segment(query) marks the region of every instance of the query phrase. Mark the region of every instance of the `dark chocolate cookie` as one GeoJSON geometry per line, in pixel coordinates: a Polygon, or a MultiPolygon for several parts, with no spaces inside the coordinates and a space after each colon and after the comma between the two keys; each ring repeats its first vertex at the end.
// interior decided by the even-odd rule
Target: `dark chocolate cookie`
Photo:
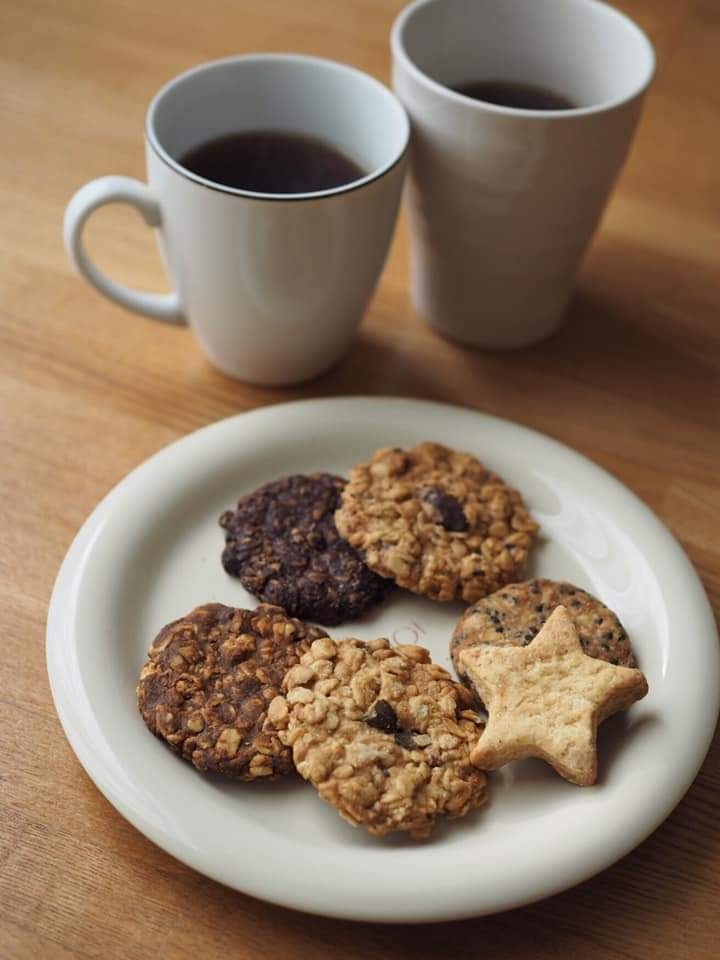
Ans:
{"type": "Polygon", "coordinates": [[[225,531],[226,543],[221,562],[228,573],[239,578],[245,588],[264,601],[282,606],[289,614],[331,625],[356,618],[382,597],[388,582],[369,570],[356,550],[340,537],[333,518],[345,481],[329,474],[318,473],[308,476],[296,475],[270,483],[240,499],[235,510],[224,512],[219,521],[225,531]]]}
{"type": "Polygon", "coordinates": [[[476,603],[465,611],[454,632],[451,642],[451,657],[459,673],[459,655],[462,649],[479,644],[524,646],[531,642],[557,605],[564,605],[577,631],[585,653],[590,656],[627,667],[635,667],[635,659],[625,630],[616,615],[598,599],[573,584],[545,579],[535,579],[508,585],[476,603]]]}
{"type": "Polygon", "coordinates": [[[149,730],[197,768],[243,780],[270,779],[293,770],[290,752],[275,735],[263,732],[268,705],[280,692],[284,675],[310,648],[312,641],[327,636],[323,630],[290,618],[278,606],[262,605],[252,612],[215,603],[201,606],[163,628],[153,642],[136,690],[140,711],[149,730]]]}

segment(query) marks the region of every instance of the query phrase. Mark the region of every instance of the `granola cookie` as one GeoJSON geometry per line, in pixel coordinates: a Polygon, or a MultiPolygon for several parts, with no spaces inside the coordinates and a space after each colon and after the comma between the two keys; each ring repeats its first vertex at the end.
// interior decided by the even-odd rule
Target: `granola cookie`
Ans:
{"type": "Polygon", "coordinates": [[[430,652],[417,645],[392,646],[385,638],[366,643],[354,638],[338,642],[325,638],[315,641],[299,663],[288,672],[283,685],[286,693],[270,702],[266,730],[279,733],[281,741],[291,747],[298,772],[352,825],[362,825],[379,837],[394,831],[407,831],[416,839],[428,837],[438,816],[459,817],[485,802],[487,778],[470,763],[470,751],[480,731],[478,715],[468,708],[471,695],[442,668],[430,662],[430,652]]]}
{"type": "Polygon", "coordinates": [[[289,614],[329,625],[357,618],[383,596],[388,582],[369,570],[358,553],[339,536],[333,517],[346,481],[330,474],[317,473],[309,476],[296,475],[273,482],[240,499],[235,510],[224,512],[219,521],[225,530],[226,546],[222,555],[222,564],[228,573],[239,578],[245,588],[265,602],[281,605],[289,614]]]}
{"type": "Polygon", "coordinates": [[[408,589],[441,601],[464,600],[471,603],[520,577],[538,528],[530,517],[521,496],[469,454],[455,452],[436,443],[424,443],[412,449],[384,448],[376,451],[369,463],[354,467],[342,495],[342,505],[334,517],[340,534],[354,547],[358,549],[371,569],[408,589]]]}
{"type": "Polygon", "coordinates": [[[311,641],[326,636],[324,631],[288,617],[281,608],[261,604],[254,612],[213,603],[194,608],[188,615],[165,626],[153,642],[136,688],[140,711],[149,730],[197,768],[244,780],[269,779],[293,770],[290,752],[275,735],[263,731],[268,705],[279,693],[284,675],[310,648],[311,641]]]}
{"type": "Polygon", "coordinates": [[[461,679],[466,680],[460,668],[460,654],[462,650],[479,643],[522,646],[531,643],[557,605],[564,605],[576,628],[585,653],[590,656],[618,665],[635,667],[635,659],[626,631],[615,614],[595,597],[570,583],[543,579],[535,579],[524,582],[511,584],[476,603],[465,611],[452,636],[450,648],[453,663],[461,679]]]}
{"type": "Polygon", "coordinates": [[[645,696],[648,690],[647,680],[640,670],[611,664],[589,656],[584,652],[572,619],[563,605],[558,605],[540,631],[527,646],[480,644],[462,650],[459,655],[460,665],[489,711],[488,723],[471,754],[472,761],[484,770],[494,770],[513,760],[535,757],[545,760],[566,780],[580,786],[591,786],[597,780],[597,727],[603,720],[645,696]]]}

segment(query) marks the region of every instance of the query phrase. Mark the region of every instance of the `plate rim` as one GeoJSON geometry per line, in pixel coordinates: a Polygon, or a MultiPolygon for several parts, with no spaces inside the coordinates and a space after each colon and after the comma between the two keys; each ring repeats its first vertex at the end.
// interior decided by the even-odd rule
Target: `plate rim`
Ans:
{"type": "Polygon", "coordinates": [[[343,395],[288,401],[278,401],[222,418],[175,439],[132,469],[103,496],[76,533],[66,553],[54,583],[48,611],[46,635],[47,668],[54,705],[69,744],[90,779],[125,819],[165,852],[199,872],[238,891],[281,906],[323,916],[377,922],[437,922],[489,914],[519,907],[559,893],[605,870],[643,842],[665,820],[687,792],[701,768],[712,741],[720,707],[720,650],[713,612],[698,573],[677,539],[649,506],[610,472],[588,457],[551,436],[515,421],[485,413],[474,408],[410,397],[343,395]],[[160,458],[192,438],[222,431],[229,424],[278,412],[276,408],[331,407],[337,411],[337,403],[430,407],[447,416],[468,414],[501,427],[510,427],[554,447],[580,464],[602,474],[604,480],[663,535],[667,546],[688,575],[688,590],[694,590],[697,619],[706,621],[703,631],[714,638],[714,669],[706,672],[715,677],[709,709],[705,709],[702,731],[694,745],[692,761],[686,764],[686,775],[677,779],[676,788],[662,813],[648,820],[647,828],[604,858],[597,859],[555,879],[548,879],[541,890],[518,898],[504,896],[501,904],[485,909],[481,906],[423,905],[425,913],[385,910],[377,913],[303,901],[302,897],[281,895],[252,882],[245,886],[204,862],[190,850],[170,845],[167,838],[133,810],[113,785],[103,769],[97,765],[73,707],[67,700],[67,679],[60,655],[68,610],[73,607],[72,589],[83,555],[94,538],[100,535],[106,514],[114,501],[160,458]]]}

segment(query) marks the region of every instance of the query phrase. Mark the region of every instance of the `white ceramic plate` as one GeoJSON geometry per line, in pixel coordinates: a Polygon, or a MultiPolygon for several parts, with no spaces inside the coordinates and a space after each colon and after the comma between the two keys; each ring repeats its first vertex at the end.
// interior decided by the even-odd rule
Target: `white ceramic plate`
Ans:
{"type": "MultiPolygon", "coordinates": [[[[715,623],[697,575],[675,540],[647,507],[610,475],[563,445],[518,425],[459,408],[402,399],[337,398],[268,407],[214,424],[169,446],[130,474],[101,502],[73,542],[59,574],[50,606],[47,640],[48,665],[56,707],[70,742],[86,771],[113,805],[147,837],[190,866],[239,890],[276,903],[320,914],[375,921],[428,921],[488,913],[517,906],[564,889],[605,868],[637,845],[671,812],[695,777],[710,743],[718,711],[720,667],[715,623]],[[207,600],[254,606],[254,600],[220,566],[223,538],[216,519],[241,494],[286,474],[324,470],[343,474],[382,445],[409,446],[429,438],[472,452],[522,490],[546,537],[535,554],[531,573],[574,581],[602,598],[623,620],[650,685],[648,698],[600,728],[600,784],[587,790],[568,785],[538,760],[515,763],[492,777],[490,805],[462,820],[440,826],[431,841],[419,844],[403,839],[378,840],[350,827],[299,778],[271,784],[233,784],[203,777],[147,732],[136,707],[135,683],[150,642],[161,626],[207,600]]],[[[400,592],[346,631],[365,639],[382,635],[427,645],[438,662],[449,666],[448,639],[461,610],[400,592]]]]}

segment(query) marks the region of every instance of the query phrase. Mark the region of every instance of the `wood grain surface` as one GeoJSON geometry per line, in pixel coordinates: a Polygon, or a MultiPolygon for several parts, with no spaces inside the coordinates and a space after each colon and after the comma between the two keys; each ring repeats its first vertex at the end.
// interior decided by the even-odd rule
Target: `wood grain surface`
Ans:
{"type": "MultiPolygon", "coordinates": [[[[207,365],[189,334],[127,314],[104,300],[72,273],[60,242],[62,209],[76,187],[106,172],[143,176],[142,130],[145,107],[155,90],[175,73],[206,59],[237,52],[292,49],[347,61],[387,81],[389,29],[400,0],[205,0],[201,5],[187,0],[3,0],[0,9],[0,435],[0,956],[3,960],[93,958],[374,958],[458,957],[704,960],[720,953],[720,834],[717,830],[720,752],[715,744],[694,786],[665,824],[624,861],[572,891],[510,914],[425,928],[355,924],[309,917],[234,893],[189,870],[152,845],[119,816],[88,779],[65,741],[51,702],[44,661],[44,621],[55,573],[76,530],[99,498],[144,458],[179,436],[229,414],[285,399],[346,393],[390,393],[458,403],[524,422],[572,445],[613,472],[663,517],[695,562],[717,611],[720,607],[720,242],[720,99],[720,12],[715,0],[624,0],[623,6],[649,32],[658,52],[658,74],[635,147],[584,268],[565,327],[541,346],[510,353],[474,352],[441,340],[425,328],[407,301],[407,229],[401,224],[382,280],[352,352],[334,371],[302,389],[258,390],[227,379],[207,365]]],[[[99,212],[90,225],[90,249],[113,276],[145,288],[165,288],[151,233],[125,208],[99,212]]]]}

